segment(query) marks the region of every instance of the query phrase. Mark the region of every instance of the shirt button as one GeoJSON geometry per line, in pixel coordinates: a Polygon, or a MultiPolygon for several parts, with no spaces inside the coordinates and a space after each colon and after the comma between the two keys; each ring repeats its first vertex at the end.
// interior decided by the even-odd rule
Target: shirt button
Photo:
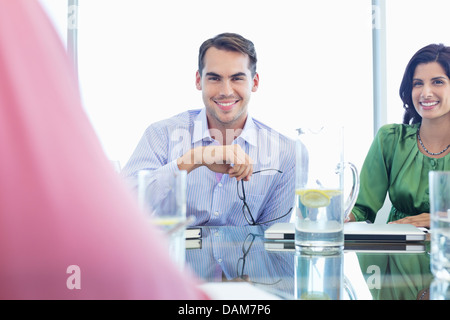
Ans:
{"type": "Polygon", "coordinates": [[[222,183],[219,183],[218,186],[221,187],[223,186],[222,183]]]}
{"type": "Polygon", "coordinates": [[[217,212],[214,212],[214,216],[218,217],[219,216],[219,212],[215,211],[217,212]]]}
{"type": "Polygon", "coordinates": [[[436,164],[436,160],[432,159],[431,158],[431,162],[430,160],[432,168],[435,168],[436,164]]]}
{"type": "Polygon", "coordinates": [[[217,263],[222,263],[223,260],[220,258],[216,260],[219,262],[217,263]]]}

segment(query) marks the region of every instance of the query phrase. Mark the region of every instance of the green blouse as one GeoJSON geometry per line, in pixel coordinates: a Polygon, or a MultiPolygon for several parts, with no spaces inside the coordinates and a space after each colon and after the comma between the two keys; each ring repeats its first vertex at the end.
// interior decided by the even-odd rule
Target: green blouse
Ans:
{"type": "Polygon", "coordinates": [[[409,125],[403,124],[388,124],[380,128],[371,146],[363,164],[360,175],[361,184],[359,194],[355,206],[352,211],[357,221],[366,220],[374,221],[378,210],[383,206],[387,191],[392,205],[388,221],[394,221],[409,216],[430,212],[428,175],[428,171],[450,171],[450,155],[437,159],[428,157],[419,151],[417,144],[417,130],[420,124],[409,125]]]}

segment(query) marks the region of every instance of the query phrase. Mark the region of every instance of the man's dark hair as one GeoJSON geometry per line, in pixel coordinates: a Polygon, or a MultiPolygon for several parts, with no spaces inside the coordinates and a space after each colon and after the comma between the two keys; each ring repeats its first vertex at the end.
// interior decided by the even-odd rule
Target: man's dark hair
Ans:
{"type": "Polygon", "coordinates": [[[201,45],[199,50],[198,65],[198,70],[201,76],[202,71],[204,67],[204,56],[206,52],[209,48],[213,47],[220,50],[224,50],[238,52],[248,55],[250,61],[249,64],[249,69],[253,77],[256,73],[256,66],[257,60],[255,48],[253,43],[249,40],[245,38],[238,34],[232,33],[223,33],[218,35],[213,38],[207,40],[201,45]]]}

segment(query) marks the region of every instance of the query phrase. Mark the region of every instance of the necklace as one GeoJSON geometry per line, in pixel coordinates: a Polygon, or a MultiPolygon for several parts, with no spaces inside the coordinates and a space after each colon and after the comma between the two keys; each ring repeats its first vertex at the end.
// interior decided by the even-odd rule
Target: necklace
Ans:
{"type": "Polygon", "coordinates": [[[424,145],[422,141],[420,136],[419,131],[420,128],[418,128],[417,133],[418,140],[420,144],[427,154],[432,155],[434,156],[439,155],[447,151],[450,147],[450,144],[441,151],[436,153],[430,152],[427,149],[424,145]]]}

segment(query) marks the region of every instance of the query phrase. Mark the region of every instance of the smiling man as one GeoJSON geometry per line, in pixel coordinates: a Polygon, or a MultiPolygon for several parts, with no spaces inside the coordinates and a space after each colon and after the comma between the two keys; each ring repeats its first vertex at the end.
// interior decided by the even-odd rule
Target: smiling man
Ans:
{"type": "Polygon", "coordinates": [[[224,33],[205,41],[200,47],[196,77],[196,88],[202,91],[203,109],[187,111],[168,119],[153,124],[146,130],[135,151],[123,170],[123,175],[136,181],[139,170],[151,170],[156,177],[158,172],[175,172],[181,170],[187,171],[187,216],[195,215],[197,225],[230,225],[269,224],[275,221],[287,221],[290,217],[290,211],[294,201],[295,159],[294,142],[251,117],[248,110],[251,93],[258,91],[259,76],[256,70],[257,59],[254,44],[240,35],[232,33],[224,33]]]}
{"type": "Polygon", "coordinates": [[[242,129],[245,123],[247,116],[248,106],[251,92],[257,91],[259,80],[259,75],[254,71],[249,70],[250,57],[240,52],[228,51],[212,47],[207,50],[204,56],[204,62],[202,71],[197,71],[196,76],[196,84],[198,89],[202,91],[203,100],[206,107],[206,111],[210,126],[215,127],[221,130],[229,128],[236,129],[242,129]]]}

